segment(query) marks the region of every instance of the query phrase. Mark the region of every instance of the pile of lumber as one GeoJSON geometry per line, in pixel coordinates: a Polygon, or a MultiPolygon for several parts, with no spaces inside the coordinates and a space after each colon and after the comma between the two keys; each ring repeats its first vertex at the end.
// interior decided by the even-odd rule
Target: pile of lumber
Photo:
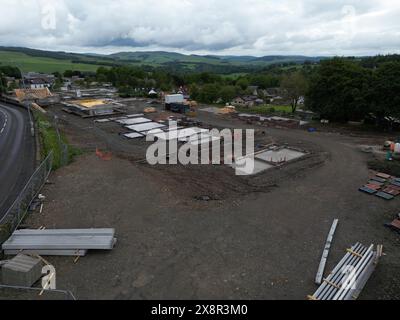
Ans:
{"type": "Polygon", "coordinates": [[[235,107],[231,106],[229,106],[219,109],[218,113],[221,114],[229,114],[236,113],[236,111],[235,107]]]}
{"type": "Polygon", "coordinates": [[[149,107],[145,109],[144,108],[144,113],[148,114],[151,113],[157,113],[157,109],[153,107],[149,107]]]}

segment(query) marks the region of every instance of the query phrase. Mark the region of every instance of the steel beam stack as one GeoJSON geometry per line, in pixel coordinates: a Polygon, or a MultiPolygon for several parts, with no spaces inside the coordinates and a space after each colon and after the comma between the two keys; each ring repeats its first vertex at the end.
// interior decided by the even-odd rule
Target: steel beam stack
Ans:
{"type": "Polygon", "coordinates": [[[367,247],[359,243],[358,243],[347,250],[347,253],[327,278],[323,280],[323,283],[313,295],[308,297],[311,300],[356,300],[373,272],[382,254],[382,246],[378,246],[376,251],[374,251],[374,245],[367,247]]]}
{"type": "Polygon", "coordinates": [[[31,254],[35,254],[49,256],[55,255],[76,256],[84,256],[88,250],[112,250],[116,243],[115,229],[72,229],[70,230],[21,230],[15,231],[9,239],[1,246],[6,255],[14,255],[23,252],[31,254]]]}

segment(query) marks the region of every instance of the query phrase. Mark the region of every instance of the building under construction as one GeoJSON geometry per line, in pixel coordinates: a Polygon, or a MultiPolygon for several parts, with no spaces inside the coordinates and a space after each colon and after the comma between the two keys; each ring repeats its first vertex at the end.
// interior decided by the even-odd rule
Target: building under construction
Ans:
{"type": "Polygon", "coordinates": [[[63,110],[69,113],[77,114],[83,117],[94,117],[105,116],[122,113],[123,111],[122,109],[123,105],[113,100],[107,99],[84,99],[82,100],[76,100],[62,103],[65,107],[64,106],[63,110]]]}
{"type": "Polygon", "coordinates": [[[21,103],[35,103],[45,107],[48,106],[59,103],[60,101],[60,96],[56,94],[52,94],[48,88],[44,88],[42,89],[16,89],[15,92],[15,96],[17,100],[21,103]]]}

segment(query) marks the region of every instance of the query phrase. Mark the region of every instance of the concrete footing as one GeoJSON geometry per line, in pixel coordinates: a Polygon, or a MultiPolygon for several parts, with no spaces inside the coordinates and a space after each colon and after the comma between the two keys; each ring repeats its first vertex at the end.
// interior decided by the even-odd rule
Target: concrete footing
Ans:
{"type": "Polygon", "coordinates": [[[20,254],[15,257],[4,264],[1,268],[1,277],[0,281],[2,285],[14,286],[31,287],[34,283],[38,281],[42,275],[42,269],[43,265],[40,259],[20,254]]]}

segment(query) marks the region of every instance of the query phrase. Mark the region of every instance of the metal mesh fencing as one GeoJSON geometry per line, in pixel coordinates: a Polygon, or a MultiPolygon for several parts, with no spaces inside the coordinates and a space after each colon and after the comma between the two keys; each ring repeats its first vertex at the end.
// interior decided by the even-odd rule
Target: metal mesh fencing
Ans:
{"type": "Polygon", "coordinates": [[[0,300],[44,300],[48,301],[49,300],[76,300],[75,296],[70,291],[60,290],[44,290],[41,288],[29,287],[10,286],[0,285],[0,300]]]}
{"type": "Polygon", "coordinates": [[[46,158],[36,170],[31,177],[14,202],[0,221],[0,245],[6,241],[17,228],[24,219],[29,207],[34,199],[35,199],[46,182],[52,169],[53,157],[53,152],[50,152],[46,158]]]}

